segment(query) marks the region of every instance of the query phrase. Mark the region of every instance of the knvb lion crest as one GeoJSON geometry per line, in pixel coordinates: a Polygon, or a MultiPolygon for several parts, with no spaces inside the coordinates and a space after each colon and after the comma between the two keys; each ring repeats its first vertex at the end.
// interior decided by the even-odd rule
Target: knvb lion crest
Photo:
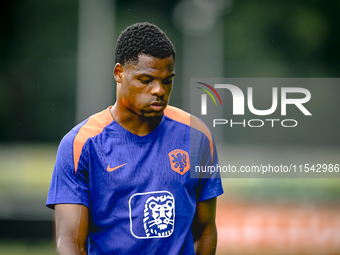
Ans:
{"type": "Polygon", "coordinates": [[[172,170],[182,175],[189,171],[190,167],[190,163],[189,156],[188,152],[185,151],[180,149],[177,149],[172,151],[168,154],[169,156],[170,163],[172,170]]]}

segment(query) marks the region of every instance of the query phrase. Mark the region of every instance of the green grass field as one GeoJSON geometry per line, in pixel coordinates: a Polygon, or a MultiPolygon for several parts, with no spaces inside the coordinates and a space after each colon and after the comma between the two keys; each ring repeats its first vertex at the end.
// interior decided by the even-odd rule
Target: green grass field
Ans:
{"type": "Polygon", "coordinates": [[[48,242],[44,241],[39,242],[19,241],[0,241],[0,254],[5,255],[52,255],[56,254],[54,244],[52,241],[48,242]]]}

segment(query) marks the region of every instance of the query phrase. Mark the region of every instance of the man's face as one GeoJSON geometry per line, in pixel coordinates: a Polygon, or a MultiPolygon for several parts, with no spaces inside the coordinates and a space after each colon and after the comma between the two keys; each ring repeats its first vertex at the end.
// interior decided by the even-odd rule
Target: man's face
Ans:
{"type": "Polygon", "coordinates": [[[141,54],[139,56],[138,63],[128,64],[121,66],[120,79],[116,77],[117,73],[115,69],[115,77],[117,82],[121,83],[119,93],[119,97],[124,106],[131,111],[143,118],[150,121],[157,119],[161,116],[163,111],[167,106],[172,88],[173,80],[175,74],[174,69],[174,61],[173,56],[168,57],[163,59],[159,59],[148,55],[141,54]]]}

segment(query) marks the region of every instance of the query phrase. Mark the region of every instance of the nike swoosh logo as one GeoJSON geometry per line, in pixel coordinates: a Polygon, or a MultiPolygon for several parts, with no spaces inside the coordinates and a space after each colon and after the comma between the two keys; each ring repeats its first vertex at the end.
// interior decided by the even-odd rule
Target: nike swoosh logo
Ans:
{"type": "Polygon", "coordinates": [[[107,170],[109,172],[111,172],[127,164],[126,162],[125,164],[124,164],[111,168],[110,165],[108,165],[107,170]]]}

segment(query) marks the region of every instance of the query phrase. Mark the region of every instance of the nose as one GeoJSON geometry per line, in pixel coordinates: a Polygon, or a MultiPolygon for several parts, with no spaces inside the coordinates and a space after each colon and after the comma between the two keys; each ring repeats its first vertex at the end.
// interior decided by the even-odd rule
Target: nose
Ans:
{"type": "Polygon", "coordinates": [[[151,91],[152,95],[163,96],[165,92],[165,90],[162,83],[158,81],[154,81],[152,85],[152,87],[151,91]]]}

